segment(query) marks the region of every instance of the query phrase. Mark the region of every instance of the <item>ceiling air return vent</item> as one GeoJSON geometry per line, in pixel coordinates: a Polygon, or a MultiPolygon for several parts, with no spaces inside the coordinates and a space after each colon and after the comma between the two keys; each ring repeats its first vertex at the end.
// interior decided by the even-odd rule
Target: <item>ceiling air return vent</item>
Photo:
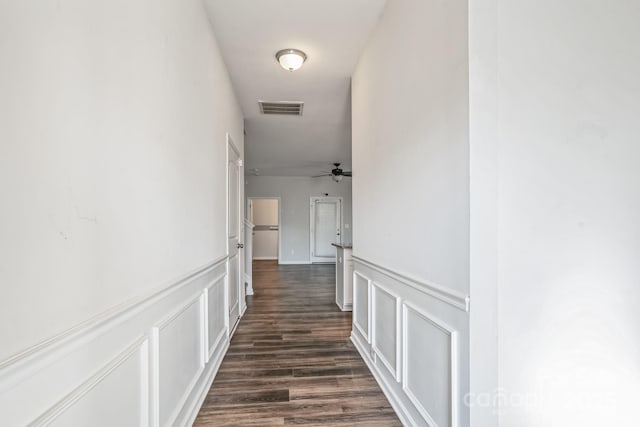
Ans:
{"type": "Polygon", "coordinates": [[[302,116],[304,102],[281,102],[259,101],[260,110],[262,114],[269,115],[281,115],[302,116]]]}

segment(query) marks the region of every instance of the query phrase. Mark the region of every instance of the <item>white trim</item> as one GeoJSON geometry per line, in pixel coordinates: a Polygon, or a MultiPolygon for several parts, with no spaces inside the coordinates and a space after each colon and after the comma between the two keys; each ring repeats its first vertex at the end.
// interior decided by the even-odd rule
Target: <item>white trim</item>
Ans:
{"type": "MultiPolygon", "coordinates": [[[[238,316],[234,323],[235,325],[239,322],[241,315],[241,308],[239,291],[239,283],[235,285],[238,287],[237,291],[238,293],[238,299],[233,306],[228,306],[228,310],[227,317],[229,317],[232,311],[236,309],[237,306],[238,316]]],[[[227,290],[230,291],[232,285],[230,282],[230,276],[231,275],[227,274],[226,281],[228,285],[227,290]]],[[[230,272],[232,260],[229,257],[227,267],[227,272],[230,272]]],[[[234,257],[239,258],[239,250],[234,257]]],[[[239,264],[239,260],[237,258],[235,262],[239,264]]],[[[238,270],[238,276],[240,276],[239,272],[238,270]]],[[[227,294],[227,298],[230,296],[227,294]]],[[[242,285],[244,286],[244,282],[242,285]]]]}
{"type": "Polygon", "coordinates": [[[213,343],[209,343],[209,337],[208,339],[209,332],[208,311],[209,313],[208,300],[208,295],[210,290],[216,285],[223,285],[223,296],[224,292],[226,272],[225,272],[212,280],[205,288],[203,292],[206,292],[205,307],[206,317],[207,321],[205,325],[206,331],[206,344],[205,348],[206,356],[206,363],[209,363],[214,353],[220,342],[226,335],[227,328],[225,323],[216,337],[213,343]]]}
{"type": "MultiPolygon", "coordinates": [[[[254,293],[252,282],[253,268],[252,270],[253,254],[253,237],[252,233],[255,226],[246,218],[244,220],[245,235],[244,233],[244,265],[243,272],[244,282],[246,286],[245,295],[253,295],[254,293]],[[249,236],[246,236],[248,232],[249,236]]],[[[246,309],[246,303],[245,305],[245,311],[246,309]]]]}
{"type": "Polygon", "coordinates": [[[433,325],[449,336],[450,352],[450,400],[451,406],[450,411],[451,427],[458,427],[458,401],[457,397],[458,391],[458,355],[457,330],[450,326],[440,319],[432,315],[410,303],[405,301],[402,305],[403,337],[403,364],[404,368],[402,378],[402,389],[415,407],[428,424],[435,426],[437,425],[430,415],[408,386],[408,381],[409,373],[407,368],[408,346],[407,332],[408,316],[409,311],[413,311],[417,315],[433,325]]]}
{"type": "Polygon", "coordinates": [[[31,423],[29,425],[34,427],[45,426],[51,423],[74,404],[80,400],[110,374],[132,357],[137,352],[141,352],[147,340],[147,336],[142,336],[106,364],[94,374],[76,388],[70,393],[55,404],[48,410],[31,423]]]}
{"type": "Polygon", "coordinates": [[[369,344],[371,343],[371,317],[372,319],[371,310],[371,286],[372,280],[360,273],[361,272],[353,271],[353,291],[354,295],[353,308],[353,319],[352,323],[369,344]],[[357,304],[355,304],[356,298],[356,275],[362,278],[367,281],[367,333],[364,332],[361,325],[358,324],[358,313],[357,304]]]}
{"type": "MultiPolygon", "coordinates": [[[[65,333],[46,341],[49,346],[40,345],[23,353],[25,357],[11,359],[13,365],[6,362],[0,372],[1,404],[8,409],[14,407],[15,411],[1,411],[3,420],[12,425],[24,425],[33,420],[66,419],[75,415],[76,405],[80,411],[86,409],[85,401],[100,396],[103,392],[99,385],[88,384],[94,380],[107,384],[111,391],[114,387],[128,387],[129,392],[135,391],[136,413],[134,423],[147,426],[159,427],[161,409],[171,412],[176,425],[182,425],[190,410],[198,411],[193,408],[195,400],[201,403],[204,398],[196,393],[207,378],[215,361],[223,357],[229,342],[225,322],[222,336],[210,338],[218,346],[212,355],[208,355],[207,304],[210,286],[223,286],[226,264],[226,256],[186,275],[169,287],[151,293],[118,310],[113,310],[69,330],[73,333],[65,333]],[[194,340],[187,355],[195,363],[190,370],[194,378],[185,380],[185,388],[176,396],[171,393],[169,407],[160,409],[159,405],[165,385],[159,382],[173,367],[160,365],[160,350],[173,352],[171,344],[159,341],[167,339],[159,329],[169,328],[173,319],[188,329],[194,340]],[[145,337],[135,358],[131,357],[113,373],[101,379],[97,376],[121,355],[125,354],[133,342],[138,342],[145,337]],[[49,384],[44,390],[40,385],[44,383],[49,384]],[[119,374],[126,370],[126,378],[119,374]],[[113,376],[118,383],[110,381],[113,376]]],[[[210,301],[212,315],[223,312],[224,299],[216,298],[210,301]]],[[[114,419],[133,416],[124,414],[114,414],[114,419]]]]}
{"type": "Polygon", "coordinates": [[[181,426],[192,426],[209,391],[229,347],[229,343],[228,340],[216,358],[205,371],[205,380],[201,381],[201,385],[196,389],[194,391],[195,396],[198,396],[189,407],[185,410],[186,416],[181,426]]]}
{"type": "Polygon", "coordinates": [[[396,380],[397,382],[401,382],[401,346],[404,339],[402,332],[401,324],[402,320],[401,315],[401,297],[373,280],[371,285],[372,293],[372,299],[371,308],[372,328],[371,341],[372,349],[380,359],[385,366],[396,380]],[[375,320],[377,316],[376,307],[376,296],[378,291],[388,295],[394,300],[395,310],[394,316],[395,318],[395,366],[392,365],[377,346],[376,339],[376,333],[375,320]]]}
{"type": "Polygon", "coordinates": [[[253,260],[278,260],[278,258],[276,257],[254,257],[253,260]]]}
{"type": "MultiPolygon", "coordinates": [[[[242,235],[244,231],[243,214],[244,195],[241,189],[244,177],[242,170],[243,159],[240,150],[235,144],[229,132],[226,132],[226,163],[225,167],[226,173],[226,239],[227,261],[227,292],[226,297],[227,301],[226,314],[227,319],[231,315],[231,311],[237,306],[238,317],[235,320],[234,325],[239,322],[246,303],[244,300],[244,272],[245,266],[242,252],[239,247],[236,252],[237,275],[235,284],[238,298],[237,303],[230,307],[228,303],[230,286],[229,280],[231,267],[229,240],[230,233],[229,200],[229,177],[230,149],[238,156],[238,167],[237,212],[237,240],[239,244],[243,242],[242,235]]],[[[231,321],[227,320],[229,335],[231,337],[230,322],[231,321]]]]}
{"type": "Polygon", "coordinates": [[[164,317],[158,322],[153,326],[161,331],[167,326],[174,320],[187,310],[193,305],[200,300],[202,293],[198,292],[196,295],[190,298],[182,305],[178,308],[174,310],[168,315],[164,317]]]}
{"type": "Polygon", "coordinates": [[[209,315],[208,302],[209,296],[208,294],[209,288],[207,285],[202,291],[200,298],[201,311],[200,312],[201,336],[201,344],[202,342],[201,354],[202,366],[206,365],[209,361],[210,357],[208,349],[209,349],[209,315]]]}
{"type": "Polygon", "coordinates": [[[193,270],[182,276],[177,280],[162,286],[159,290],[155,290],[145,295],[133,298],[73,327],[37,344],[7,359],[0,363],[0,392],[10,388],[23,378],[32,374],[44,366],[90,341],[114,325],[132,317],[159,300],[177,291],[185,285],[189,284],[192,280],[223,264],[227,259],[226,255],[193,270]]]}
{"type": "Polygon", "coordinates": [[[150,333],[149,378],[150,379],[149,386],[150,393],[149,408],[150,427],[159,427],[159,400],[160,384],[159,345],[159,328],[153,327],[150,333]]]}
{"type": "Polygon", "coordinates": [[[309,265],[313,263],[310,261],[304,261],[286,260],[280,260],[279,263],[279,265],[309,265]]]}
{"type": "MultiPolygon", "coordinates": [[[[200,361],[200,365],[185,390],[183,394],[178,401],[172,412],[165,423],[167,425],[173,425],[180,414],[196,384],[201,377],[205,366],[202,362],[202,345],[203,345],[201,332],[199,333],[201,350],[199,351],[200,361]]],[[[158,333],[158,339],[159,337],[159,332],[165,328],[189,309],[197,304],[199,311],[202,307],[201,300],[203,293],[199,292],[195,297],[191,299],[181,307],[173,312],[158,323],[154,328],[158,333]]],[[[198,315],[199,322],[198,326],[201,331],[203,328],[201,323],[202,319],[200,310],[198,315]]]]}
{"type": "Polygon", "coordinates": [[[399,396],[395,392],[384,376],[380,374],[377,367],[368,356],[365,347],[358,336],[352,333],[351,336],[351,340],[357,350],[377,382],[389,402],[403,425],[408,426],[414,426],[418,425],[415,421],[399,396]]]}
{"type": "Polygon", "coordinates": [[[362,264],[390,278],[402,283],[451,305],[466,312],[470,311],[470,296],[448,287],[431,282],[424,281],[413,278],[408,275],[403,274],[353,255],[354,261],[362,264]]]}
{"type": "Polygon", "coordinates": [[[199,298],[199,306],[200,342],[200,363],[203,369],[209,360],[208,349],[208,289],[204,288],[201,292],[199,298]]]}
{"type": "Polygon", "coordinates": [[[149,337],[141,344],[140,363],[140,394],[141,398],[140,419],[140,426],[150,426],[150,399],[151,397],[149,384],[150,378],[150,348],[149,337]]]}
{"type": "Polygon", "coordinates": [[[216,337],[213,344],[211,346],[208,350],[208,359],[210,360],[219,344],[226,335],[226,328],[222,328],[216,337]]]}

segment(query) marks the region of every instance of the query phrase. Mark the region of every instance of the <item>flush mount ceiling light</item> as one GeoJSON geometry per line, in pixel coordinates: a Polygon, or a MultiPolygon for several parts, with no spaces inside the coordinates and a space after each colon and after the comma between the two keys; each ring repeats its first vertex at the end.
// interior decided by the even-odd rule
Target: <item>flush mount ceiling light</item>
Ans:
{"type": "Polygon", "coordinates": [[[294,71],[300,68],[303,64],[307,58],[306,54],[300,50],[296,49],[284,49],[277,52],[275,56],[281,66],[285,69],[289,71],[294,71]]]}

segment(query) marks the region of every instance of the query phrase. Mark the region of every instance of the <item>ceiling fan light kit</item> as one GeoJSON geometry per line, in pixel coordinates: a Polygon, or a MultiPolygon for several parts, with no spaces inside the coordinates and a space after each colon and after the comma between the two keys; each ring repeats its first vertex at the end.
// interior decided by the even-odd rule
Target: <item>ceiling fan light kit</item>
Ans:
{"type": "Polygon", "coordinates": [[[344,176],[345,177],[352,177],[352,172],[350,171],[343,171],[340,167],[340,163],[333,163],[334,167],[331,171],[331,173],[330,173],[314,176],[314,178],[321,177],[329,176],[337,183],[341,182],[344,176]]]}
{"type": "Polygon", "coordinates": [[[300,68],[308,57],[303,51],[296,49],[283,49],[277,52],[275,56],[280,65],[286,70],[291,72],[296,70],[300,68]]]}

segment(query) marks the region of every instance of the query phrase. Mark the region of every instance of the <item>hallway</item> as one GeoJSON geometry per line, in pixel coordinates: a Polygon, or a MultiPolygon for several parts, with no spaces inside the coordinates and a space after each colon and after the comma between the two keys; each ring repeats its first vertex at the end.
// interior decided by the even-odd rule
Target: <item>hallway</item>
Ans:
{"type": "Polygon", "coordinates": [[[350,426],[356,425],[379,426],[393,426],[401,424],[366,366],[349,340],[351,325],[351,312],[340,312],[334,301],[334,265],[279,265],[274,261],[255,261],[254,266],[254,280],[255,296],[247,298],[248,308],[238,327],[219,371],[196,420],[195,426],[208,426],[235,425],[239,426],[294,425],[350,426]]]}

